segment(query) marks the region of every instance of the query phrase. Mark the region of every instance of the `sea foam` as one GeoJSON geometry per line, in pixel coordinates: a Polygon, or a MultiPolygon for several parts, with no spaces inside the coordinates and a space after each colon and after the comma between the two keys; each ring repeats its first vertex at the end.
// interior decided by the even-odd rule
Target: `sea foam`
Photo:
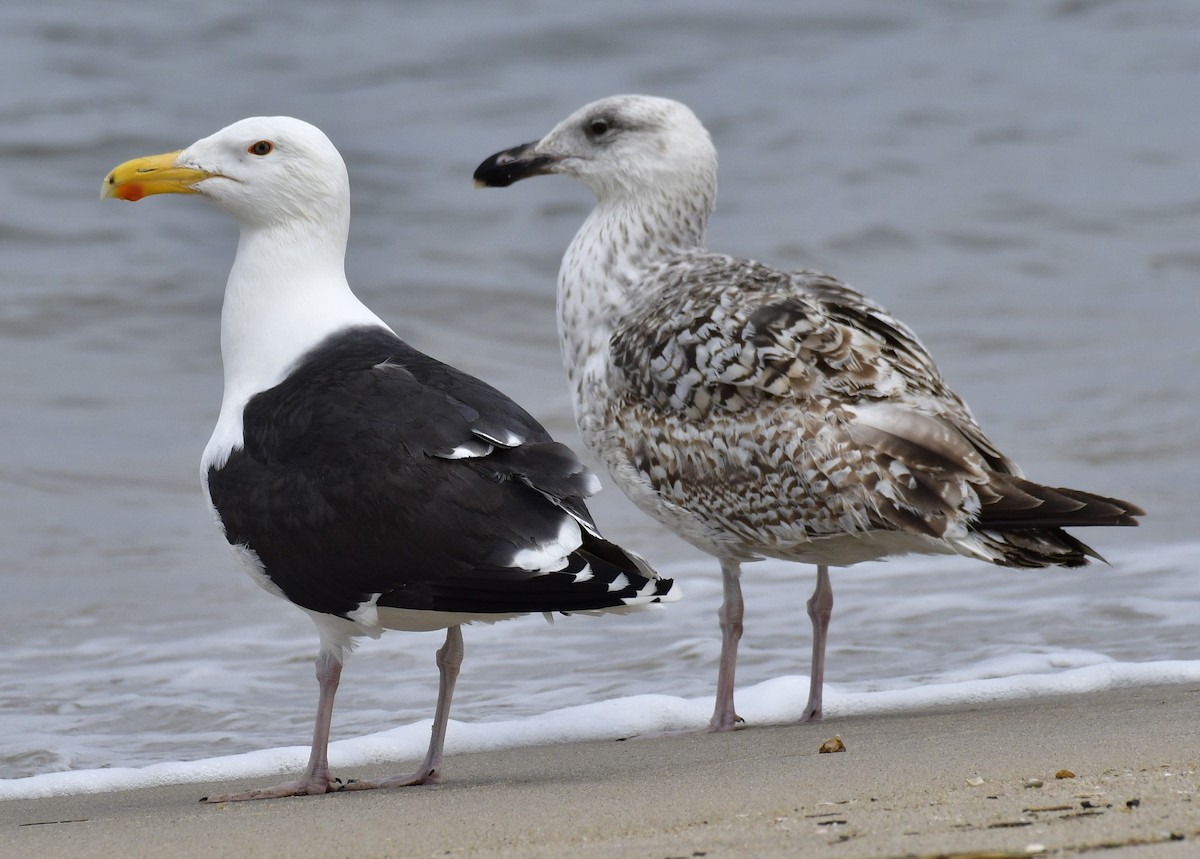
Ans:
{"type": "MultiPolygon", "coordinates": [[[[1005,674],[1003,661],[978,666],[980,677],[963,670],[956,679],[910,687],[869,692],[842,691],[835,683],[826,687],[826,718],[831,722],[854,716],[937,708],[975,706],[1034,697],[1087,693],[1135,686],[1200,682],[1200,661],[1165,661],[1145,663],[1122,663],[1092,659],[1083,653],[1049,654],[1037,661],[1023,656],[1019,667],[1036,673],[1005,674]],[[1082,662],[1064,670],[1055,667],[1082,662]]],[[[711,712],[711,699],[645,694],[560,709],[525,718],[491,722],[450,721],[446,745],[447,755],[544,744],[619,739],[648,732],[702,726],[711,712]]],[[[252,779],[302,771],[307,759],[308,747],[294,746],[184,762],[175,761],[134,768],[109,768],[50,773],[0,781],[0,800],[128,790],[174,784],[252,779]]],[[[336,772],[367,765],[419,759],[427,746],[430,722],[425,720],[381,732],[330,743],[330,767],[336,772]]],[[[749,725],[781,724],[798,720],[806,701],[808,677],[786,675],[738,691],[738,710],[749,725]]]]}

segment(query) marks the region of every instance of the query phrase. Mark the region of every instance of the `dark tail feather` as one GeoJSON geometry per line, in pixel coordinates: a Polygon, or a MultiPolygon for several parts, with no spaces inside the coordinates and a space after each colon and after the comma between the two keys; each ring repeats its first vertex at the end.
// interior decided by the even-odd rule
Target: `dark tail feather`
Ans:
{"type": "Polygon", "coordinates": [[[985,499],[979,522],[979,528],[990,530],[1028,529],[1093,526],[1137,526],[1136,517],[1146,515],[1143,509],[1129,502],[1073,489],[1041,485],[1016,476],[995,474],[990,487],[996,494],[995,499],[985,499]]]}
{"type": "Polygon", "coordinates": [[[1107,563],[1099,553],[1061,528],[1012,530],[979,530],[977,535],[1001,558],[994,562],[1003,566],[1023,568],[1044,568],[1050,566],[1077,567],[1086,566],[1089,558],[1107,563]]]}
{"type": "Polygon", "coordinates": [[[1044,486],[1019,477],[996,473],[988,489],[994,494],[984,499],[980,518],[974,528],[1002,558],[998,563],[1008,566],[1036,568],[1051,566],[1079,567],[1088,563],[1088,558],[1105,561],[1096,551],[1062,529],[1066,527],[1101,526],[1137,526],[1137,517],[1146,514],[1139,506],[1125,501],[1067,488],[1044,486]]]}

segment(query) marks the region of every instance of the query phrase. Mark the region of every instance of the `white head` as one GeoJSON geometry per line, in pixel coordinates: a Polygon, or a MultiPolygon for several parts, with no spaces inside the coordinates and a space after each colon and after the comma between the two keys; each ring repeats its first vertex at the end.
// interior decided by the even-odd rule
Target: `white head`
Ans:
{"type": "Polygon", "coordinates": [[[253,228],[319,222],[327,230],[349,229],[349,188],[346,167],[338,151],[319,128],[295,118],[278,116],[246,118],[192,144],[184,150],[129,161],[114,169],[105,179],[101,195],[134,201],[153,194],[174,193],[198,194],[212,200],[235,217],[243,227],[253,228]]]}
{"type": "Polygon", "coordinates": [[[353,295],[345,279],[344,262],[350,210],[347,169],[338,151],[318,128],[291,117],[254,117],[237,122],[179,151],[130,161],[115,168],[104,180],[101,196],[135,201],[150,195],[173,193],[206,196],[232,215],[242,227],[238,248],[227,283],[222,314],[221,343],[225,369],[225,390],[220,419],[204,456],[204,468],[221,462],[242,440],[241,410],[251,395],[279,383],[299,358],[332,333],[356,325],[386,326],[353,295]]]}
{"type": "Polygon", "coordinates": [[[603,203],[655,191],[672,197],[676,192],[706,197],[710,209],[715,196],[716,153],[708,132],[688,107],[670,99],[641,95],[621,95],[598,100],[576,111],[540,140],[497,153],[484,161],[474,174],[477,186],[503,187],[528,176],[558,173],[574,176],[590,188],[603,203]]]}

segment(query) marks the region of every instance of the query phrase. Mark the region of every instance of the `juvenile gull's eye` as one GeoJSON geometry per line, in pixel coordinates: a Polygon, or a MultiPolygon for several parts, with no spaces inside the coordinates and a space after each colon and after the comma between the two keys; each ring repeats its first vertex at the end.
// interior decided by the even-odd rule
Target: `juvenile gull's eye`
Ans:
{"type": "Polygon", "coordinates": [[[263,156],[267,155],[273,151],[274,147],[270,141],[265,140],[261,140],[254,143],[248,147],[247,151],[251,154],[258,156],[263,156]]]}
{"type": "Polygon", "coordinates": [[[589,134],[594,137],[601,137],[609,131],[610,127],[609,121],[603,118],[596,118],[591,121],[588,126],[589,134]]]}

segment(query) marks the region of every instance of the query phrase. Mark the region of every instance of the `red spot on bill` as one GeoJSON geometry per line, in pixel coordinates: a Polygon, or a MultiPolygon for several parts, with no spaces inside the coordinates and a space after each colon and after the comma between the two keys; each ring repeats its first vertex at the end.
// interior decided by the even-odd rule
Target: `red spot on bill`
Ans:
{"type": "Polygon", "coordinates": [[[145,195],[143,186],[139,183],[129,183],[117,189],[115,196],[119,199],[130,201],[137,201],[143,198],[145,195]]]}

